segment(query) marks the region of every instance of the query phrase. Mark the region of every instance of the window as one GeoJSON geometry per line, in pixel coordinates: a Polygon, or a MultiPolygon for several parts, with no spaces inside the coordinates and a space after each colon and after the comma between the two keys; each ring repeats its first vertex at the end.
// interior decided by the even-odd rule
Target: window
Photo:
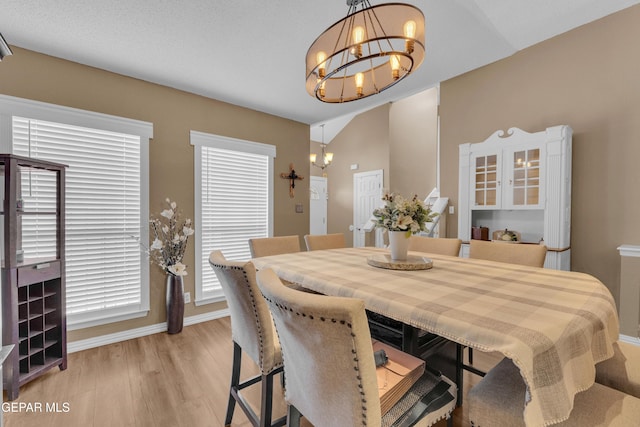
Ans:
{"type": "Polygon", "coordinates": [[[210,251],[216,249],[222,251],[226,258],[243,261],[251,258],[247,239],[272,236],[273,231],[272,198],[273,178],[273,161],[276,151],[274,146],[238,140],[191,131],[191,144],[195,146],[195,160],[196,264],[196,304],[203,304],[220,300],[224,298],[219,282],[208,262],[210,251]]]}
{"type": "MultiPolygon", "coordinates": [[[[9,97],[0,97],[0,129],[11,129],[10,147],[2,147],[15,154],[66,164],[66,207],[65,229],[67,322],[71,330],[145,315],[149,308],[149,277],[148,263],[135,238],[148,242],[148,143],[152,129],[151,124],[9,97]]],[[[55,251],[54,241],[47,245],[47,235],[55,224],[54,218],[49,225],[40,217],[23,217],[23,248],[26,256],[45,256],[55,251]]],[[[22,192],[26,205],[30,194],[46,201],[48,195],[54,195],[55,188],[47,177],[33,172],[21,176],[22,192]]]]}

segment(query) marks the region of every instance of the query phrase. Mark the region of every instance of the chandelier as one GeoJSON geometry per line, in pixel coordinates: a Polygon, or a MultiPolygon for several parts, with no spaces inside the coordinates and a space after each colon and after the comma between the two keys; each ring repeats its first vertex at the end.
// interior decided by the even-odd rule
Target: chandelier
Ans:
{"type": "Polygon", "coordinates": [[[329,103],[339,103],[357,100],[376,94],[394,85],[418,68],[423,61],[425,52],[424,41],[425,26],[423,13],[415,6],[399,3],[393,3],[371,6],[369,0],[345,0],[349,8],[347,16],[324,31],[314,42],[309,49],[306,56],[306,88],[308,93],[321,101],[329,103]]]}
{"type": "Polygon", "coordinates": [[[316,163],[317,157],[317,153],[310,153],[310,160],[313,165],[320,168],[324,171],[324,169],[330,165],[333,159],[333,153],[325,151],[327,146],[324,142],[324,124],[321,125],[322,131],[321,156],[321,164],[316,163]]]}

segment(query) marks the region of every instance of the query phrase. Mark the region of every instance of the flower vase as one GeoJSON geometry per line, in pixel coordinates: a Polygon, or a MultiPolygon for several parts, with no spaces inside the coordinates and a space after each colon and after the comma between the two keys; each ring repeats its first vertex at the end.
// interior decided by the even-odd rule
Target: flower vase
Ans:
{"type": "Polygon", "coordinates": [[[181,332],[183,327],[184,311],[184,288],[182,276],[177,276],[170,274],[166,274],[166,296],[167,318],[167,330],[169,334],[175,334],[181,332]]]}
{"type": "Polygon", "coordinates": [[[409,237],[407,231],[389,231],[389,246],[391,254],[391,259],[395,261],[406,261],[409,243],[409,237]]]}

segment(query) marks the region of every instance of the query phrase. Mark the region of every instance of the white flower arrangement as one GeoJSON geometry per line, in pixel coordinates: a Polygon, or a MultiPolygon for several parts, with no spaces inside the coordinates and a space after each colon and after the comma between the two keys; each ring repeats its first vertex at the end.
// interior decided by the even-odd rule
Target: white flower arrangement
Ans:
{"type": "Polygon", "coordinates": [[[438,214],[434,212],[420,200],[415,195],[411,200],[405,199],[402,196],[386,193],[382,199],[385,203],[383,207],[374,210],[373,215],[376,219],[376,227],[384,228],[390,231],[406,231],[408,237],[411,235],[425,230],[425,224],[432,221],[438,214]]]}
{"type": "Polygon", "coordinates": [[[187,275],[186,267],[182,262],[189,236],[194,234],[191,219],[186,219],[181,224],[176,203],[167,198],[166,202],[169,208],[162,211],[160,214],[162,218],[154,218],[150,219],[150,227],[153,232],[153,243],[148,247],[147,253],[152,261],[162,268],[166,272],[175,276],[183,276],[187,275]]]}

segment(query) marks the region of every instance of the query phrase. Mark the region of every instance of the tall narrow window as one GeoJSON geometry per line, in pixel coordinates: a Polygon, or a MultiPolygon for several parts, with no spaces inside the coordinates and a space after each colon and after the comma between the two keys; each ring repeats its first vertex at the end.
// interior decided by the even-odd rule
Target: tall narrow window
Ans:
{"type": "Polygon", "coordinates": [[[226,258],[236,260],[247,260],[251,257],[247,239],[272,236],[272,216],[273,158],[275,154],[275,146],[231,139],[203,133],[191,132],[191,143],[195,146],[196,194],[196,303],[212,302],[223,298],[221,287],[208,262],[210,251],[216,249],[222,251],[226,258]]]}
{"type": "MultiPolygon", "coordinates": [[[[69,113],[69,122],[79,123],[83,112],[47,105],[43,110],[41,102],[18,109],[25,116],[11,115],[12,149],[14,154],[61,163],[68,166],[66,173],[66,216],[65,220],[66,266],[66,302],[69,328],[74,329],[144,315],[148,310],[148,263],[141,253],[137,239],[148,241],[146,222],[148,217],[148,181],[147,176],[148,136],[65,123],[65,113],[69,113]],[[33,117],[48,116],[48,109],[55,109],[54,119],[61,121],[48,121],[33,117]]],[[[41,216],[24,216],[22,242],[25,256],[46,256],[51,252],[55,253],[55,242],[53,238],[48,245],[46,235],[55,233],[55,219],[49,218],[50,224],[41,216]]],[[[55,183],[35,171],[21,175],[22,194],[26,204],[31,195],[46,202],[48,196],[55,197],[55,183]]],[[[109,128],[117,127],[117,118],[85,112],[88,117],[86,123],[99,126],[104,120],[109,128]]],[[[131,130],[130,121],[122,118],[124,130],[131,130]]]]}

